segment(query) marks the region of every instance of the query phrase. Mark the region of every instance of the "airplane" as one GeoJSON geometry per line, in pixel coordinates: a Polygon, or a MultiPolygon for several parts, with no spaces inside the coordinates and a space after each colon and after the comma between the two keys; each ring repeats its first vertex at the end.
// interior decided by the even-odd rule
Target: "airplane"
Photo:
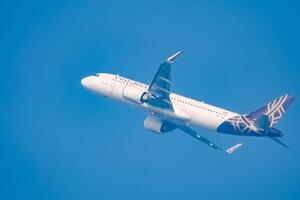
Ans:
{"type": "Polygon", "coordinates": [[[277,138],[284,136],[282,132],[273,127],[283,115],[295,98],[294,96],[286,94],[271,102],[255,111],[248,114],[240,114],[199,101],[176,94],[171,92],[171,86],[172,82],[171,75],[171,67],[175,60],[183,51],[179,51],[170,57],[161,64],[151,83],[149,85],[114,74],[104,73],[99,73],[86,77],[81,80],[83,87],[97,94],[128,104],[133,105],[145,111],[146,115],[144,119],[144,128],[145,128],[155,133],[162,134],[178,129],[192,136],[210,147],[224,152],[229,154],[233,152],[243,144],[239,143],[225,150],[211,141],[200,135],[190,127],[201,127],[219,133],[243,136],[249,136],[266,137],[271,139],[285,147],[289,147],[277,138]]]}

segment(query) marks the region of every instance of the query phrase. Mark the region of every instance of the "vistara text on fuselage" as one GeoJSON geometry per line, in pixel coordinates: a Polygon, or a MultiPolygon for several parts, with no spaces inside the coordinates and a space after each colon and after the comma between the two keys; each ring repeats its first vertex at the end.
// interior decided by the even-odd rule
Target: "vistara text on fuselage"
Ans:
{"type": "Polygon", "coordinates": [[[133,80],[115,74],[103,73],[98,73],[94,75],[86,77],[81,80],[81,84],[87,89],[93,92],[121,102],[128,103],[140,108],[146,112],[146,116],[144,120],[144,127],[155,133],[164,133],[169,132],[177,128],[187,133],[213,148],[221,150],[230,154],[243,144],[239,143],[230,148],[225,150],[192,130],[190,126],[198,126],[220,133],[236,135],[252,136],[267,137],[272,139],[282,145],[287,146],[277,138],[283,136],[283,132],[273,127],[283,115],[295,97],[286,94],[271,102],[257,110],[249,114],[243,115],[199,101],[176,94],[171,92],[171,66],[174,61],[181,53],[180,51],[170,57],[164,62],[160,66],[152,81],[149,85],[133,80]]]}

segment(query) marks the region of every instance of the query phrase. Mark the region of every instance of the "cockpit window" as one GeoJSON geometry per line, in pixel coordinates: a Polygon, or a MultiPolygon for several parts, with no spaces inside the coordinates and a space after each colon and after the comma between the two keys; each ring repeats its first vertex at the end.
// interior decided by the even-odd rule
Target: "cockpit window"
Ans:
{"type": "Polygon", "coordinates": [[[96,74],[96,77],[99,77],[100,75],[101,74],[96,74]]]}

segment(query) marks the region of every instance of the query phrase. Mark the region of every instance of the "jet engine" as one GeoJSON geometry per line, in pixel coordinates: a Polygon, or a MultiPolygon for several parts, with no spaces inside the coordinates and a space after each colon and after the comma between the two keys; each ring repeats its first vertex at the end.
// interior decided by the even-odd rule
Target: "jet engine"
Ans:
{"type": "Polygon", "coordinates": [[[126,87],[123,92],[123,97],[127,100],[136,103],[141,104],[147,101],[151,96],[151,95],[143,90],[140,89],[135,87],[130,86],[126,86],[126,87]]]}
{"type": "Polygon", "coordinates": [[[145,128],[155,133],[161,134],[164,133],[169,132],[175,129],[176,127],[172,124],[168,122],[166,122],[155,116],[149,115],[145,117],[144,122],[144,128],[145,128]]]}

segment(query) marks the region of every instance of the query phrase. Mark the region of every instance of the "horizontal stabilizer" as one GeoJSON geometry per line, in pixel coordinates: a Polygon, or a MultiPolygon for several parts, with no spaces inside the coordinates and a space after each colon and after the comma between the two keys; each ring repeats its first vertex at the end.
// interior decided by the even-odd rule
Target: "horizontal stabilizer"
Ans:
{"type": "Polygon", "coordinates": [[[242,146],[243,143],[239,143],[230,148],[225,151],[229,154],[231,154],[232,153],[241,146],[242,146]]]}
{"type": "Polygon", "coordinates": [[[282,146],[286,148],[288,148],[288,146],[283,142],[277,138],[273,137],[268,137],[271,139],[276,142],[282,146]]]}

